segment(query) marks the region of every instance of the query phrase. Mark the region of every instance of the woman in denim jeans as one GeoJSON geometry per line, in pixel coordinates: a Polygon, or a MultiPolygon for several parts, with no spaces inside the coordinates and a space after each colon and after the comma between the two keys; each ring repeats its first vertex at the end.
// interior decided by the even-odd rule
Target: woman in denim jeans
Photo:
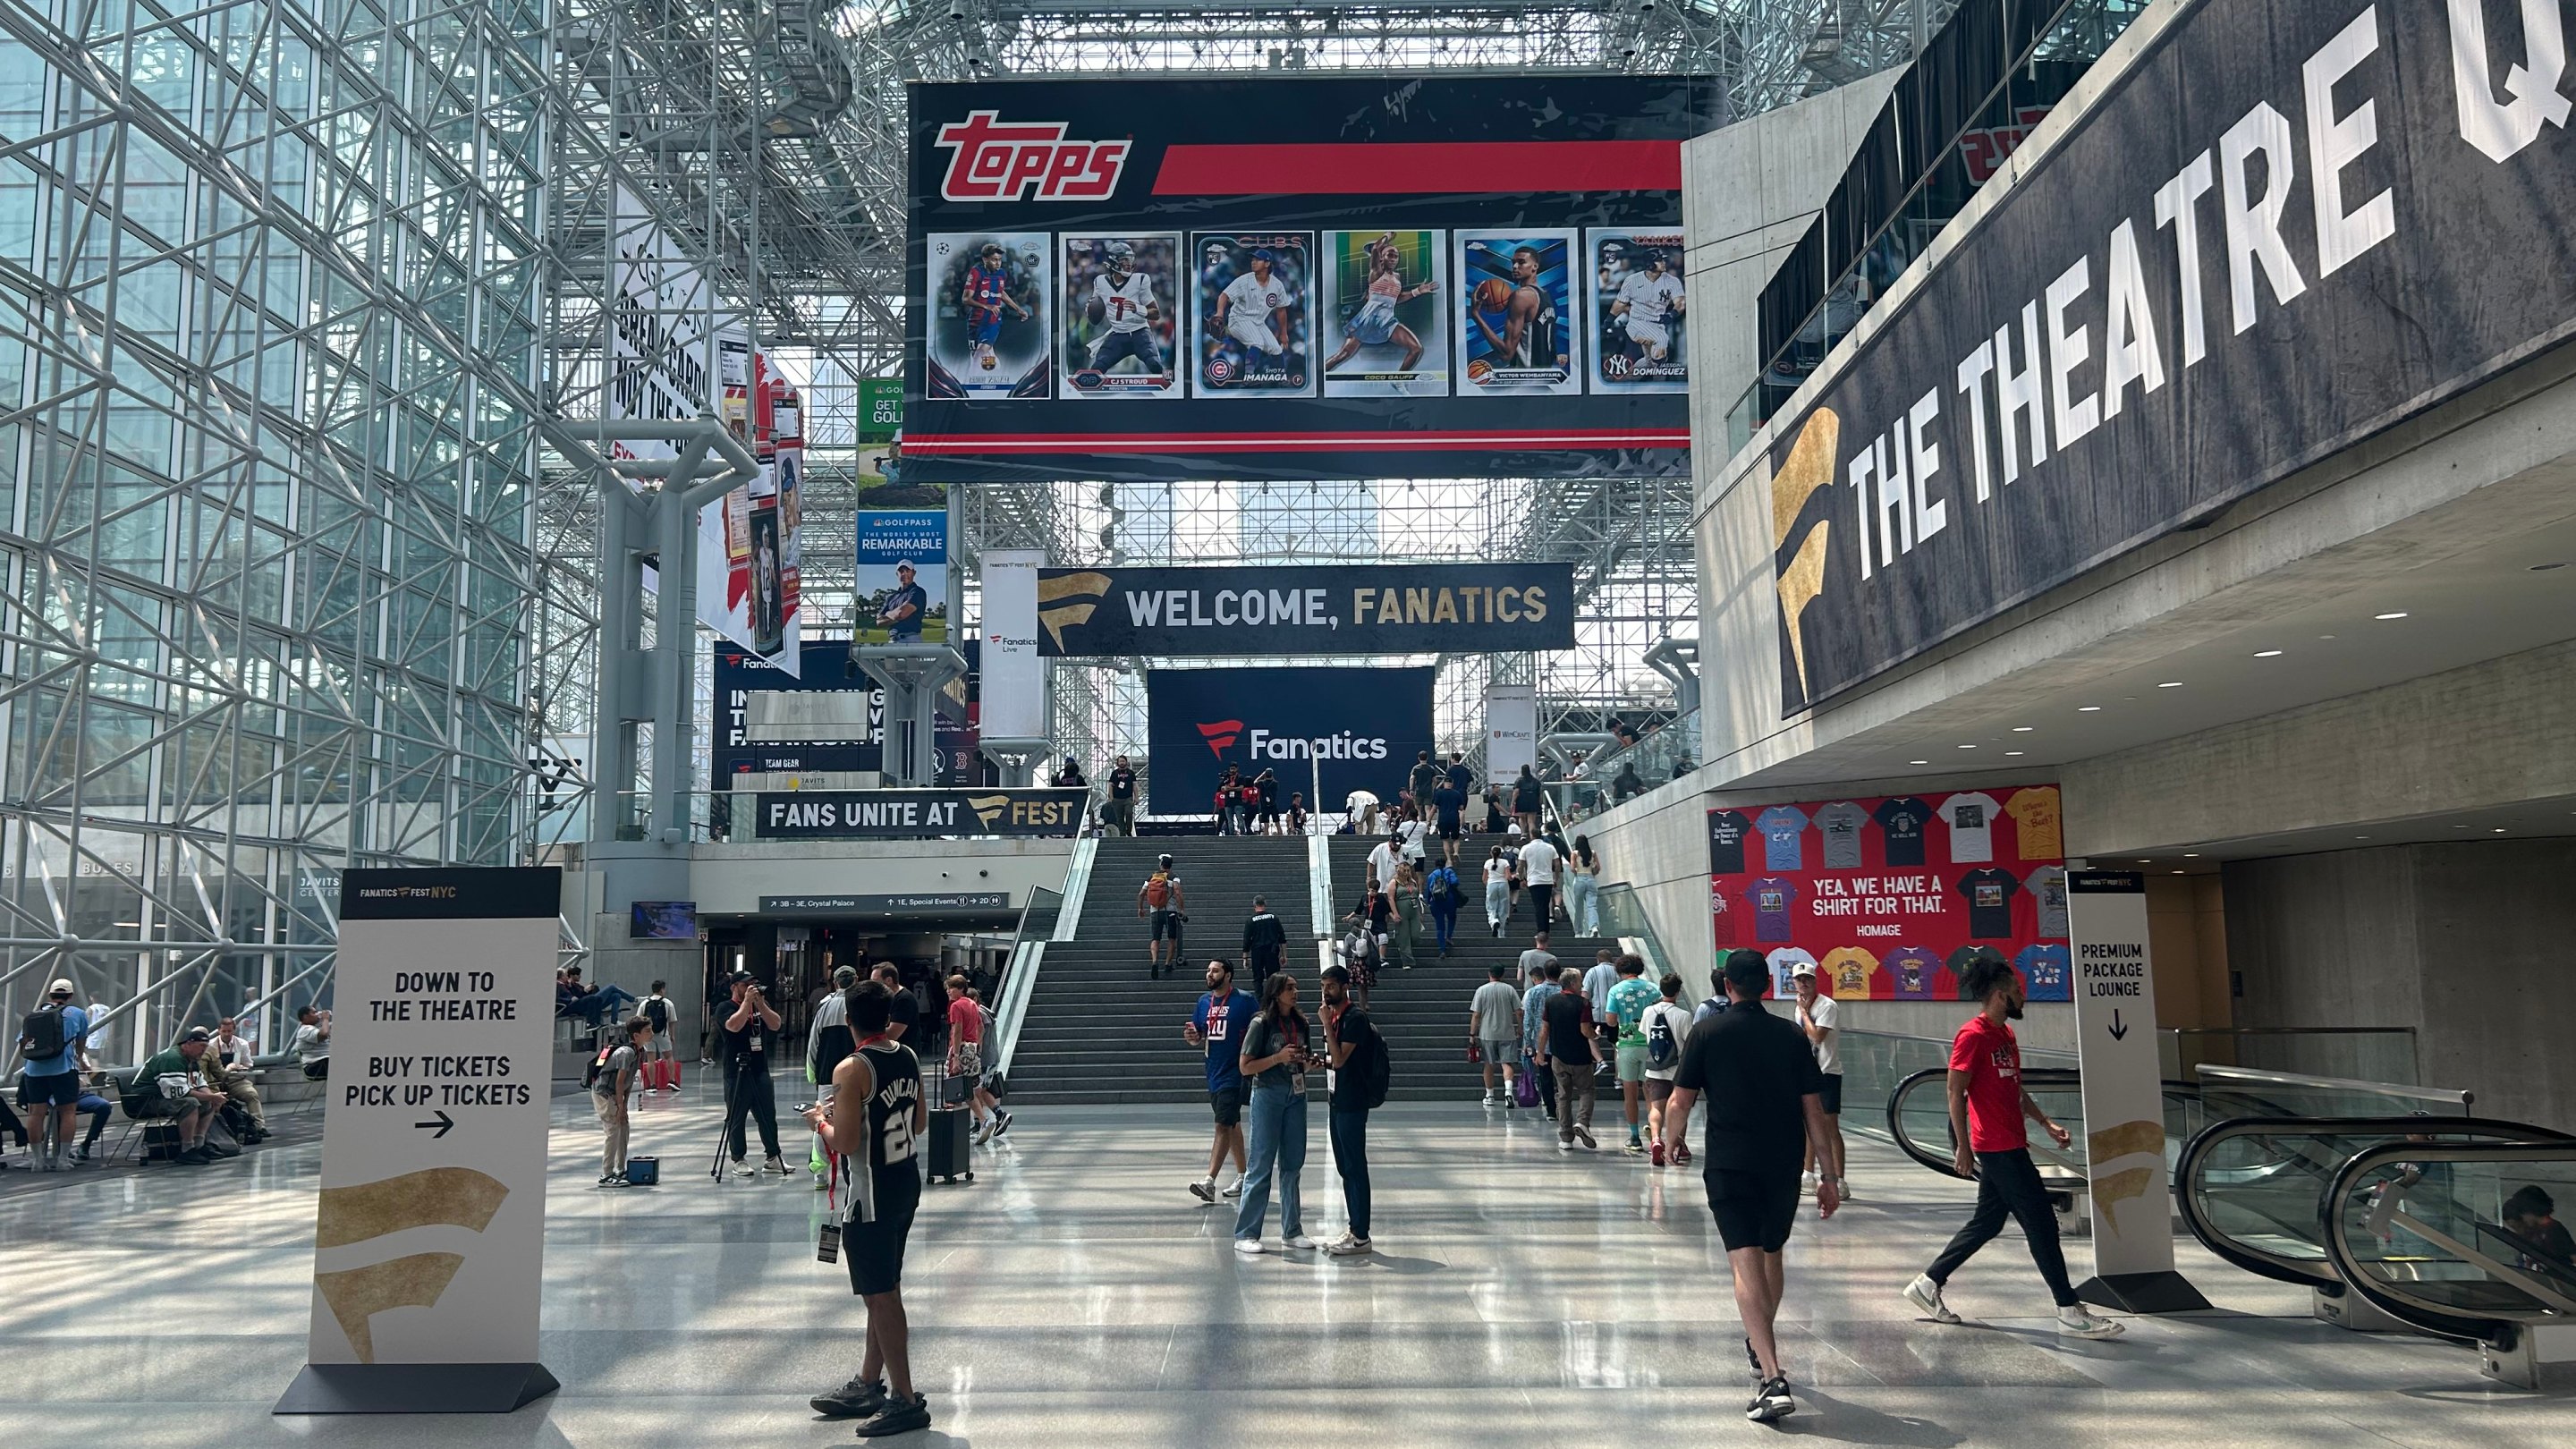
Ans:
{"type": "Polygon", "coordinates": [[[1587,836],[1579,835],[1574,838],[1571,852],[1561,872],[1562,883],[1568,923],[1578,937],[1591,939],[1599,934],[1597,896],[1599,864],[1587,836]]]}
{"type": "Polygon", "coordinates": [[[1309,1022],[1296,1008],[1297,986],[1291,974],[1280,970],[1264,982],[1262,1008],[1247,1027],[1242,1041],[1240,1071],[1251,1086],[1248,1115],[1248,1162],[1235,1227],[1235,1250],[1247,1255],[1264,1252],[1260,1236],[1274,1179],[1278,1182],[1284,1248],[1311,1249],[1317,1244],[1303,1233],[1299,1178],[1307,1151],[1307,1070],[1313,1063],[1309,1022]]]}

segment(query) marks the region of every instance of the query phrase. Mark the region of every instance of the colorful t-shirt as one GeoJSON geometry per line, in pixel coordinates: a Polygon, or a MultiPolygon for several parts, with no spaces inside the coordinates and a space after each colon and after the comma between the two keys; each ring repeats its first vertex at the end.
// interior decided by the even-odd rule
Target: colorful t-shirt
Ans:
{"type": "Polygon", "coordinates": [[[1804,813],[1790,806],[1774,806],[1762,812],[1753,822],[1764,838],[1765,869],[1773,871],[1803,871],[1801,836],[1810,821],[1804,813]]]}
{"type": "Polygon", "coordinates": [[[1232,1090],[1241,1082],[1239,1067],[1243,1028],[1259,1010],[1258,1002],[1251,992],[1236,989],[1223,996],[1211,992],[1202,995],[1193,1014],[1192,1023],[1204,1037],[1206,1083],[1210,1092],[1232,1090]]]}
{"type": "Polygon", "coordinates": [[[2061,803],[2058,790],[2052,786],[2037,786],[2017,790],[2009,798],[2004,811],[2015,820],[2017,827],[2016,845],[2019,857],[2025,861],[2056,859],[2063,854],[2061,823],[2061,803]]]}
{"type": "Polygon", "coordinates": [[[1804,950],[1794,947],[1782,947],[1769,953],[1767,958],[1772,974],[1772,991],[1775,997],[1785,1000],[1794,995],[1793,970],[1800,965],[1819,966],[1815,956],[1804,950]]]}
{"type": "Polygon", "coordinates": [[[1931,808],[1918,798],[1896,797],[1883,801],[1872,814],[1882,830],[1885,863],[1890,867],[1925,865],[1925,828],[1934,816],[1931,808]]]}
{"type": "Polygon", "coordinates": [[[1950,861],[1955,864],[1983,863],[1993,860],[1991,826],[2001,806],[1991,797],[1977,791],[1947,796],[1936,813],[1950,828],[1950,861]]]}
{"type": "Polygon", "coordinates": [[[1708,820],[1711,864],[1711,873],[1717,875],[1739,874],[1745,870],[1744,844],[1753,827],[1751,820],[1740,811],[1728,809],[1709,812],[1708,820]]]}
{"type": "Polygon", "coordinates": [[[1940,958],[1929,951],[1918,947],[1902,947],[1883,958],[1880,974],[1886,980],[1888,989],[1882,993],[1874,990],[1873,995],[1885,999],[1912,1000],[1933,1000],[1942,998],[1936,991],[1937,978],[1947,975],[1940,958]]]}
{"type": "Polygon", "coordinates": [[[1829,869],[1859,869],[1863,864],[1861,829],[1869,817],[1858,806],[1849,802],[1834,802],[1818,809],[1813,819],[1824,840],[1823,865],[1829,869]]]}
{"type": "Polygon", "coordinates": [[[1721,881],[1712,881],[1710,898],[1713,923],[1713,942],[1720,947],[1732,946],[1737,941],[1736,913],[1732,912],[1730,896],[1726,884],[1721,881]]]}
{"type": "Polygon", "coordinates": [[[1982,939],[2008,939],[2013,935],[2010,902],[2021,886],[2010,872],[1989,866],[1966,872],[1955,887],[1969,902],[1970,935],[1982,939]]]}
{"type": "Polygon", "coordinates": [[[2069,947],[2058,944],[2036,944],[2025,948],[2014,958],[2014,964],[2024,978],[2027,998],[2032,1001],[2071,1001],[2071,964],[2069,947]]]}
{"type": "Polygon", "coordinates": [[[1879,965],[1877,958],[1867,949],[1855,946],[1845,946],[1829,951],[1820,964],[1824,987],[1835,999],[1848,1000],[1869,999],[1872,995],[1872,979],[1879,965]]]}
{"type": "Polygon", "coordinates": [[[1772,876],[1765,876],[1754,880],[1744,893],[1746,900],[1754,907],[1757,942],[1785,942],[1792,939],[1791,910],[1800,890],[1795,882],[1772,876]]]}
{"type": "Polygon", "coordinates": [[[1969,1000],[1966,985],[1971,965],[1982,958],[1999,962],[2005,959],[2000,952],[1989,945],[1964,945],[1950,953],[1942,977],[1941,995],[1946,999],[1969,1000]]]}
{"type": "Polygon", "coordinates": [[[1617,1045],[1625,1047],[1642,1047],[1647,1044],[1642,1020],[1646,1011],[1662,999],[1660,990],[1641,976],[1622,979],[1610,988],[1607,999],[1608,1014],[1617,1026],[1617,1045]]]}
{"type": "Polygon", "coordinates": [[[2037,934],[2042,937],[2063,939],[2070,935],[2067,901],[2066,872],[2062,866],[2049,865],[2033,872],[2024,883],[2036,902],[2038,927],[2037,934]]]}
{"type": "Polygon", "coordinates": [[[2028,1141],[2021,1101],[2022,1085],[2017,1041],[2010,1026],[1992,1021],[1981,1013],[1971,1018],[1955,1036],[1948,1069],[1969,1074],[1967,1097],[1971,1148],[1978,1152],[2003,1152],[2027,1147],[2028,1141]]]}

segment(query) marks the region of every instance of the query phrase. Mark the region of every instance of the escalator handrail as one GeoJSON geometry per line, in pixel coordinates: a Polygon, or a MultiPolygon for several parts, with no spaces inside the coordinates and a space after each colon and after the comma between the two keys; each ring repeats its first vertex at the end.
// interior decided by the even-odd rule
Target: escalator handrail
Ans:
{"type": "Polygon", "coordinates": [[[2315,1090],[2353,1091],[2423,1101],[2466,1110],[2473,1105],[2474,1094],[2466,1089],[2438,1088],[2291,1073],[2216,1064],[2200,1064],[2193,1069],[2206,1086],[2230,1087],[2245,1084],[2315,1090]]]}
{"type": "Polygon", "coordinates": [[[2549,1129],[2495,1119],[2411,1116],[2338,1118],[2283,1116],[2229,1118],[2204,1128],[2183,1147],[2175,1168],[2177,1210],[2194,1238],[2221,1260],[2258,1276],[2317,1289],[2330,1297],[2342,1297],[2347,1281],[2329,1257],[2311,1262],[2272,1258],[2242,1246],[2221,1233],[2201,1215],[2194,1186],[2202,1162],[2223,1142],[2239,1137],[2384,1133],[2397,1139],[2432,1128],[2445,1135],[2482,1134],[2524,1143],[2576,1140],[2549,1129]]]}
{"type": "MultiPolygon", "coordinates": [[[[1921,1069],[1904,1077],[1890,1093],[1886,1113],[1891,1140],[1913,1161],[1929,1170],[1960,1180],[1974,1180],[1962,1176],[1949,1158],[1939,1156],[1914,1143],[1902,1126],[1902,1102],[1920,1084],[1938,1080],[1945,1084],[1949,1068],[1945,1065],[1921,1069]]],[[[2026,1068],[2021,1075],[2026,1090],[2062,1090],[2080,1086],[2080,1072],[2072,1068],[2026,1068]]]]}
{"type": "Polygon", "coordinates": [[[2419,1159],[2452,1162],[2568,1162],[2570,1137],[2536,1126],[2532,1142],[2509,1144],[2451,1144],[2402,1141],[2362,1150],[2346,1161],[2325,1192],[2320,1204],[2322,1235],[2334,1267],[2355,1292],[2388,1315],[2428,1335],[2464,1342],[2509,1346],[2519,1319],[2470,1317],[2440,1306],[2418,1302],[2393,1291],[2393,1284],[2369,1273],[2344,1239],[2342,1206],[2362,1177],[2393,1163],[2419,1159]]]}

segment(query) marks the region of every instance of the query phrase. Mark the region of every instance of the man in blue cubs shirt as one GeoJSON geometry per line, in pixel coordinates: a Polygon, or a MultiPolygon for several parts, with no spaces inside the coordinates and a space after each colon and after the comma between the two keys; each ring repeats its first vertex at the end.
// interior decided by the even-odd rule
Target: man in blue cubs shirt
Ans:
{"type": "Polygon", "coordinates": [[[1260,1008],[1252,993],[1235,988],[1233,967],[1222,960],[1211,960],[1206,967],[1206,992],[1198,1001],[1183,1034],[1188,1043],[1204,1051],[1206,1078],[1215,1123],[1214,1138],[1205,1178],[1188,1184],[1192,1194],[1209,1205],[1218,1201],[1217,1173],[1230,1153],[1237,1177],[1221,1194],[1231,1199],[1240,1195],[1246,1162],[1245,1135],[1240,1121],[1246,1092],[1239,1068],[1243,1030],[1260,1008]]]}
{"type": "Polygon", "coordinates": [[[961,294],[970,340],[980,367],[989,371],[997,365],[994,344],[999,339],[1005,306],[1026,320],[1031,311],[1010,295],[1011,279],[1006,265],[1004,248],[997,242],[987,242],[981,249],[978,262],[966,271],[961,294]]]}

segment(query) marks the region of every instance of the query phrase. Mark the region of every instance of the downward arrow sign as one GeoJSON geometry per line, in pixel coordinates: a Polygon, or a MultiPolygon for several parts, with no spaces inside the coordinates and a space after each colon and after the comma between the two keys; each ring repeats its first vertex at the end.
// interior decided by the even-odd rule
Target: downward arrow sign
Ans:
{"type": "Polygon", "coordinates": [[[2120,1010],[2115,1007],[2113,1021],[2108,1029],[2110,1036],[2116,1041],[2123,1040],[2128,1031],[2122,1020],[2120,1010]]]}
{"type": "Polygon", "coordinates": [[[433,1140],[441,1139],[452,1130],[454,1123],[452,1118],[442,1110],[438,1110],[434,1112],[435,1121],[426,1120],[414,1123],[415,1130],[436,1128],[433,1134],[433,1140]]]}

